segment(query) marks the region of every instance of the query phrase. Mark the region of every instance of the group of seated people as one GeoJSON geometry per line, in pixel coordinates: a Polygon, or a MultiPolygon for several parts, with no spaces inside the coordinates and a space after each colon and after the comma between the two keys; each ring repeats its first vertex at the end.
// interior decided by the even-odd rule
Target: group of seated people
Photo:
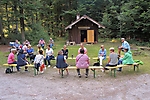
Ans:
{"type": "MultiPolygon", "coordinates": [[[[36,61],[37,61],[38,64],[38,61],[35,59],[37,58],[36,55],[36,54],[38,54],[37,55],[41,54],[42,51],[42,55],[44,55],[44,51],[45,41],[43,39],[41,39],[39,40],[39,44],[37,46],[37,52],[35,55],[35,53],[34,50],[31,45],[29,41],[27,40],[21,44],[20,43],[17,39],[14,44],[10,50],[11,51],[8,57],[7,62],[9,64],[17,64],[16,69],[17,67],[17,71],[21,70],[20,69],[20,66],[24,66],[31,63],[36,63],[36,61]],[[17,60],[15,60],[15,54],[17,54],[17,60]],[[43,44],[44,42],[43,46],[42,43],[40,41],[44,41],[43,44]],[[29,62],[27,59],[28,57],[30,60],[29,62]]],[[[44,65],[47,65],[47,61],[48,63],[48,67],[50,67],[50,60],[54,58],[53,54],[53,50],[52,47],[54,43],[55,42],[51,39],[53,38],[50,38],[50,43],[47,47],[46,52],[46,58],[45,56],[43,61],[45,62],[44,65]]],[[[25,71],[28,71],[27,68],[28,67],[25,67],[25,71]]],[[[42,62],[42,59],[41,60],[42,62]]]]}
{"type": "MultiPolygon", "coordinates": [[[[34,50],[31,46],[27,40],[24,45],[19,49],[17,57],[17,62],[15,59],[16,50],[15,48],[11,49],[11,52],[8,57],[8,64],[17,64],[17,66],[16,67],[18,72],[20,70],[20,66],[23,66],[30,63],[26,58],[26,57],[30,57],[30,61],[34,63],[37,68],[40,68],[40,70],[43,74],[43,69],[47,67],[44,67],[47,65],[49,68],[50,66],[50,60],[54,59],[54,53],[52,47],[54,45],[47,45],[47,48],[45,54],[44,52],[43,45],[39,44],[37,45],[38,49],[38,51],[37,49],[38,54],[34,55],[34,50]],[[48,65],[47,64],[48,61],[48,65]]],[[[118,48],[118,53],[119,54],[115,53],[115,50],[112,46],[109,50],[110,52],[108,59],[108,63],[105,65],[108,66],[115,66],[119,64],[133,64],[134,62],[132,56],[132,54],[130,50],[130,46],[128,42],[123,38],[121,38],[122,44],[123,45],[118,48]],[[121,58],[120,54],[121,50],[122,51],[125,53],[123,58],[122,56],[121,58]]],[[[78,54],[76,57],[76,63],[77,71],[79,78],[81,77],[80,70],[81,69],[86,69],[86,73],[85,76],[87,79],[88,75],[89,69],[88,69],[90,61],[89,62],[89,58],[87,54],[87,50],[81,42],[80,47],[78,50],[78,54]]],[[[67,74],[69,74],[68,70],[67,69],[68,65],[66,61],[66,60],[68,57],[68,50],[66,45],[64,45],[63,49],[61,49],[58,53],[56,61],[56,67],[59,68],[66,68],[67,74]]],[[[102,60],[104,60],[106,59],[106,55],[107,53],[105,47],[104,49],[104,45],[99,46],[101,47],[98,53],[99,65],[100,67],[102,64],[102,60]]],[[[120,71],[123,69],[119,68],[118,71],[120,71]]],[[[27,67],[25,67],[25,71],[27,71],[27,67]]],[[[105,70],[106,70],[106,68],[102,69],[105,70]]],[[[60,72],[60,70],[59,69],[59,74],[60,72]]]]}
{"type": "MultiPolygon", "coordinates": [[[[122,44],[119,48],[118,46],[118,53],[119,54],[115,53],[115,48],[113,47],[109,48],[110,53],[108,59],[108,64],[107,62],[106,66],[114,67],[112,66],[117,66],[119,64],[133,64],[134,62],[132,56],[132,54],[130,50],[130,46],[128,42],[124,40],[126,39],[122,38],[121,39],[122,44]],[[121,51],[123,51],[124,52],[124,56],[122,57],[121,55],[120,57],[121,51]]],[[[89,64],[89,58],[87,54],[87,50],[81,42],[80,47],[78,50],[78,55],[76,57],[76,63],[77,71],[79,78],[81,78],[80,69],[86,69],[85,77],[87,78],[88,77],[88,73],[89,69],[88,70],[89,64]]],[[[97,66],[102,66],[102,60],[105,60],[106,59],[106,55],[107,53],[105,47],[104,49],[104,45],[101,45],[101,47],[98,53],[98,61],[99,59],[98,65],[94,65],[97,66]]],[[[67,65],[67,64],[66,65],[66,66],[60,66],[62,62],[62,61],[60,63],[58,58],[57,60],[56,66],[57,68],[61,68],[63,67],[67,68],[67,65]]],[[[108,69],[104,67],[105,68],[101,70],[103,71],[108,69]]],[[[121,71],[122,69],[123,68],[119,68],[118,71],[121,71]]],[[[67,62],[64,60],[63,61],[65,62],[62,63],[66,63],[67,62]]],[[[66,70],[67,72],[68,75],[68,70],[66,70]]],[[[62,58],[63,59],[63,56],[62,58]]]]}

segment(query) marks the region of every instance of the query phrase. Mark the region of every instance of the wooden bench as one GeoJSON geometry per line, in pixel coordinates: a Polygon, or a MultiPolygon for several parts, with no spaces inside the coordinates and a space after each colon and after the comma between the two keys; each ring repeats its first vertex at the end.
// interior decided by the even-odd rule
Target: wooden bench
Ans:
{"type": "MultiPolygon", "coordinates": [[[[95,60],[100,59],[98,57],[94,57],[91,59],[95,60]]],[[[109,57],[110,56],[106,56],[107,60],[109,57]]],[[[124,57],[124,55],[121,55],[121,57],[124,57]]]]}
{"type": "MultiPolygon", "coordinates": [[[[92,70],[93,72],[94,79],[96,76],[96,71],[94,70],[99,69],[103,69],[103,67],[101,66],[89,66],[88,68],[92,70]]],[[[61,70],[61,76],[63,79],[63,72],[67,69],[65,68],[58,68],[59,69],[61,70]]],[[[75,66],[71,66],[67,67],[68,71],[70,69],[75,69],[76,71],[77,67],[75,66]]],[[[55,67],[53,68],[57,68],[55,65],[55,67]]]]}
{"type": "MultiPolygon", "coordinates": [[[[13,73],[13,67],[16,67],[18,65],[16,64],[3,64],[3,66],[10,67],[12,70],[13,73]]],[[[28,65],[24,65],[28,67],[34,68],[34,75],[36,75],[36,67],[35,69],[34,65],[30,64],[28,65]]]]}
{"type": "MultiPolygon", "coordinates": [[[[68,60],[76,60],[76,58],[75,57],[71,58],[73,57],[68,57],[68,60]]],[[[91,59],[90,56],[89,59],[91,59]]],[[[98,59],[98,58],[97,57],[97,59],[98,59]]]]}
{"type": "Polygon", "coordinates": [[[16,64],[4,64],[2,65],[10,68],[11,68],[12,72],[13,72],[13,67],[16,67],[18,65],[16,64]]]}
{"type": "Polygon", "coordinates": [[[139,71],[139,64],[137,63],[133,63],[135,64],[123,65],[119,65],[112,67],[110,66],[104,67],[110,70],[111,72],[111,77],[112,75],[112,71],[114,71],[114,77],[116,77],[116,69],[121,67],[125,67],[132,66],[134,67],[134,71],[135,71],[137,67],[137,71],[139,71]]]}

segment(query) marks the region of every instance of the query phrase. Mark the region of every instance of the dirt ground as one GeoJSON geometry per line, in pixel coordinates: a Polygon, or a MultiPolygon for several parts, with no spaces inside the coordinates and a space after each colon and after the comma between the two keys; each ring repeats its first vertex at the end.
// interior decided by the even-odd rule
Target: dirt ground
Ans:
{"type": "Polygon", "coordinates": [[[116,78],[109,76],[109,72],[103,73],[99,70],[96,71],[96,78],[93,78],[93,74],[91,70],[88,78],[84,78],[84,70],[81,71],[82,75],[83,76],[79,79],[75,70],[71,70],[70,69],[68,77],[65,72],[64,78],[61,78],[56,69],[52,68],[47,68],[43,74],[40,74],[36,76],[33,75],[33,69],[31,68],[30,67],[28,72],[24,72],[24,70],[22,67],[21,72],[15,72],[11,74],[6,74],[4,73],[5,67],[0,66],[0,100],[150,100],[150,75],[148,74],[141,74],[137,72],[133,72],[133,70],[129,70],[130,71],[129,74],[125,74],[125,71],[128,71],[128,70],[126,70],[122,72],[118,72],[116,78]]]}
{"type": "Polygon", "coordinates": [[[150,100],[150,95],[149,97],[150,91],[150,75],[148,74],[139,75],[135,73],[128,75],[120,75],[123,73],[117,73],[117,77],[116,78],[109,76],[109,72],[103,73],[97,70],[97,77],[93,79],[93,74],[91,70],[88,78],[84,78],[84,69],[82,72],[82,77],[78,78],[75,70],[70,70],[70,72],[69,76],[65,75],[64,78],[61,78],[56,69],[52,68],[47,68],[47,70],[43,73],[45,74],[40,74],[36,76],[33,75],[33,69],[29,68],[29,72],[24,72],[23,68],[22,70],[23,71],[10,74],[5,74],[4,72],[5,68],[4,67],[0,67],[0,96],[0,100],[47,100],[99,100],[150,100]]]}

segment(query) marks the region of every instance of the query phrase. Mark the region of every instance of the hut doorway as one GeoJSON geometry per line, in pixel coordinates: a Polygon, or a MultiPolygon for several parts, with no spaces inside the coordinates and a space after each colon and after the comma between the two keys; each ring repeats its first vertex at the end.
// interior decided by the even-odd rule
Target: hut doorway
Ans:
{"type": "Polygon", "coordinates": [[[87,42],[87,30],[82,30],[80,31],[81,33],[81,42],[87,42]]]}
{"type": "Polygon", "coordinates": [[[87,42],[90,43],[94,43],[94,30],[87,30],[87,42]]]}
{"type": "Polygon", "coordinates": [[[81,42],[94,43],[95,37],[94,30],[81,30],[81,42]]]}

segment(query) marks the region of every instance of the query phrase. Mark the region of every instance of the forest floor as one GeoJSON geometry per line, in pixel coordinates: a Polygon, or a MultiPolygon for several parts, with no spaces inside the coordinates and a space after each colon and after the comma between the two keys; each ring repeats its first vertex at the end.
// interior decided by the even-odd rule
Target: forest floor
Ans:
{"type": "MultiPolygon", "coordinates": [[[[24,69],[22,68],[21,72],[15,72],[11,74],[6,74],[4,73],[5,67],[0,66],[0,71],[0,100],[49,100],[150,100],[150,95],[149,97],[150,91],[150,74],[142,74],[138,72],[134,72],[132,67],[127,69],[121,72],[117,72],[117,78],[111,77],[109,72],[104,73],[99,70],[96,71],[96,78],[93,78],[93,74],[91,70],[88,78],[84,78],[84,70],[81,70],[82,76],[81,78],[78,78],[77,74],[75,70],[69,70],[69,75],[64,75],[64,78],[61,78],[56,69],[52,68],[47,68],[43,74],[40,74],[36,76],[33,75],[33,69],[31,68],[30,67],[28,72],[24,72],[24,69]],[[124,73],[127,71],[131,72],[127,74],[124,73]]],[[[3,47],[2,46],[1,51],[9,48],[6,47],[3,47]]]]}

